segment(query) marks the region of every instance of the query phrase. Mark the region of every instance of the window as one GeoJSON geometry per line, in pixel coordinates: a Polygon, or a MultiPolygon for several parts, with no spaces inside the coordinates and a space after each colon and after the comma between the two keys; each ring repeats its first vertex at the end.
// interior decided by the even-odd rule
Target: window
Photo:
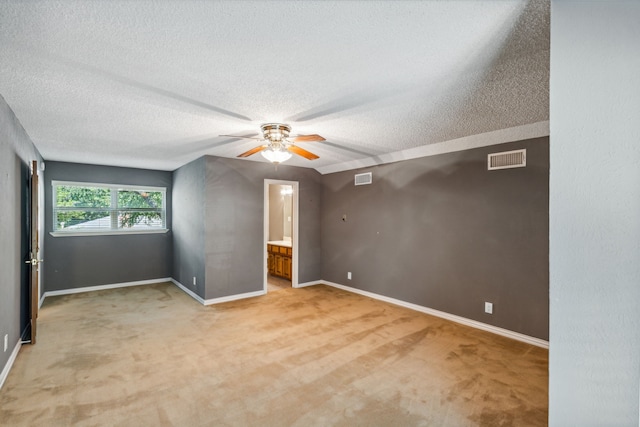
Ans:
{"type": "Polygon", "coordinates": [[[166,188],[158,187],[142,187],[102,184],[53,181],[53,235],[82,234],[97,234],[166,232],[166,217],[165,212],[166,188]]]}

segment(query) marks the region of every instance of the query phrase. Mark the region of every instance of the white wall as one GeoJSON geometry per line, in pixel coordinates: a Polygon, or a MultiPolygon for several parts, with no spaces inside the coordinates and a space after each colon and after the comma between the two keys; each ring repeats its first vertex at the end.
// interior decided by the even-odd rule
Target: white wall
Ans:
{"type": "Polygon", "coordinates": [[[550,153],[550,390],[549,425],[556,426],[637,426],[639,421],[640,351],[640,1],[552,1],[551,18],[550,153]]]}

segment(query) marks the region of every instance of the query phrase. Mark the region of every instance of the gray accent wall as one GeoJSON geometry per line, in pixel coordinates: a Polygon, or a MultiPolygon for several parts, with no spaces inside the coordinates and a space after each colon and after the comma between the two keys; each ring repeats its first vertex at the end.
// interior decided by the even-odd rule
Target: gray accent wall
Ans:
{"type": "Polygon", "coordinates": [[[207,160],[206,181],[205,236],[207,299],[263,290],[263,261],[267,254],[264,245],[264,179],[299,181],[299,236],[298,259],[299,283],[320,279],[320,237],[321,175],[316,171],[311,169],[280,165],[276,168],[273,164],[208,156],[207,160]]]}
{"type": "MultiPolygon", "coordinates": [[[[188,288],[193,275],[200,274],[204,270],[204,297],[201,288],[197,289],[199,295],[205,299],[211,299],[263,290],[263,269],[266,252],[264,245],[264,179],[299,181],[299,237],[298,258],[299,283],[320,280],[320,217],[322,186],[320,173],[312,169],[270,164],[250,161],[206,156],[203,172],[199,160],[173,172],[176,189],[181,189],[190,182],[198,181],[198,175],[204,173],[204,192],[199,195],[204,205],[204,227],[200,228],[199,219],[194,220],[185,210],[175,209],[175,242],[200,234],[204,237],[204,258],[197,256],[186,245],[174,245],[174,271],[180,271],[180,282],[188,288]]],[[[193,201],[190,205],[196,207],[197,203],[193,201]]],[[[194,188],[194,195],[200,191],[194,188]]]]}
{"type": "Polygon", "coordinates": [[[118,167],[58,162],[49,161],[46,165],[45,196],[45,243],[47,254],[44,282],[45,291],[67,290],[71,289],[136,281],[160,279],[172,276],[172,239],[171,232],[159,234],[146,234],[56,237],[49,235],[53,228],[52,207],[52,180],[82,182],[167,187],[167,227],[171,230],[172,172],[118,167]]]}
{"type": "Polygon", "coordinates": [[[363,169],[323,175],[322,238],[322,279],[460,316],[542,339],[548,339],[548,223],[549,137],[528,140],[410,160],[363,169]],[[487,157],[489,153],[513,150],[527,148],[527,166],[523,168],[487,171],[487,157]],[[372,185],[354,186],[354,173],[373,172],[372,185]],[[494,315],[484,314],[484,302],[493,302],[494,315]],[[347,272],[352,272],[352,280],[347,279],[347,272]]]}
{"type": "Polygon", "coordinates": [[[206,158],[202,157],[180,168],[173,172],[173,278],[188,289],[204,299],[205,295],[205,188],[206,158]],[[196,280],[196,286],[192,285],[194,276],[196,280]]]}
{"type": "Polygon", "coordinates": [[[0,206],[0,345],[2,345],[5,334],[8,335],[8,348],[6,352],[0,347],[0,373],[4,370],[13,350],[21,338],[21,274],[24,264],[21,230],[24,221],[22,208],[25,174],[32,160],[42,161],[41,157],[30,138],[11,109],[2,96],[0,96],[0,192],[2,199],[0,206]]]}

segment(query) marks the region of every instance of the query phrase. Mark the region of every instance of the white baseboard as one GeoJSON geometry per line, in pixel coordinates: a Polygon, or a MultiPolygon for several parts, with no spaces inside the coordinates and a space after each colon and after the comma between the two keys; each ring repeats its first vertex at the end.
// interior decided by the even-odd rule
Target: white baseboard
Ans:
{"type": "Polygon", "coordinates": [[[209,305],[223,303],[237,300],[242,299],[255,297],[265,295],[267,291],[263,290],[258,291],[250,292],[239,294],[222,297],[204,300],[204,305],[209,305]]]}
{"type": "MultiPolygon", "coordinates": [[[[315,285],[323,284],[386,302],[445,319],[468,326],[493,333],[543,348],[549,349],[549,342],[541,339],[480,322],[437,310],[374,293],[324,280],[319,280],[297,284],[296,289],[315,285]]],[[[266,291],[262,290],[205,300],[173,278],[156,279],[112,284],[45,292],[40,301],[40,306],[47,296],[63,295],[100,290],[167,282],[172,282],[190,296],[203,305],[210,305],[222,303],[265,295],[266,291]]],[[[8,371],[6,366],[0,378],[0,387],[8,371]]],[[[11,358],[8,367],[13,363],[11,358]]],[[[13,350],[16,356],[17,350],[13,350]]]]}
{"type": "Polygon", "coordinates": [[[161,278],[148,280],[127,282],[87,287],[45,292],[41,299],[40,306],[46,297],[52,296],[65,295],[86,292],[111,289],[134,286],[153,284],[157,283],[172,282],[186,293],[199,302],[204,305],[208,305],[215,304],[264,295],[266,292],[263,290],[205,300],[173,278],[161,278]]]}
{"type": "Polygon", "coordinates": [[[541,339],[480,322],[437,310],[389,297],[327,281],[319,281],[321,283],[350,292],[358,294],[393,304],[438,317],[478,329],[486,331],[540,347],[549,349],[549,342],[541,339]]]}
{"type": "Polygon", "coordinates": [[[153,284],[167,282],[171,282],[173,278],[160,278],[158,279],[154,279],[138,281],[126,282],[86,287],[52,291],[48,291],[44,293],[41,299],[41,305],[46,297],[64,295],[94,291],[111,289],[134,286],[153,284]]]}
{"type": "Polygon", "coordinates": [[[192,291],[176,280],[172,278],[171,281],[182,290],[190,296],[200,303],[204,305],[210,305],[233,301],[248,298],[265,295],[267,291],[262,290],[240,294],[233,295],[205,300],[201,297],[192,291]]]}
{"type": "Polygon", "coordinates": [[[5,366],[0,374],[0,389],[1,389],[10,371],[22,345],[21,340],[18,340],[5,366]]]}
{"type": "Polygon", "coordinates": [[[296,287],[295,285],[295,288],[300,288],[317,285],[322,284],[327,282],[320,280],[317,281],[313,281],[301,283],[298,283],[296,287]]]}
{"type": "Polygon", "coordinates": [[[175,279],[171,278],[170,281],[172,282],[183,291],[201,304],[205,305],[204,304],[204,299],[202,298],[194,292],[186,287],[175,279]]]}

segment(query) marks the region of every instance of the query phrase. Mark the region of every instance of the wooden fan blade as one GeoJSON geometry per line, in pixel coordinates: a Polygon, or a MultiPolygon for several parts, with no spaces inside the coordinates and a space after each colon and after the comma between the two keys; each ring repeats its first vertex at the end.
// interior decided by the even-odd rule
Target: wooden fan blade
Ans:
{"type": "Polygon", "coordinates": [[[237,156],[238,157],[242,158],[250,156],[261,151],[268,146],[264,145],[261,145],[243,153],[237,156]]]}
{"type": "Polygon", "coordinates": [[[312,135],[298,135],[293,138],[294,143],[295,142],[311,142],[323,141],[327,140],[323,137],[319,135],[315,134],[310,134],[312,135]]]}
{"type": "Polygon", "coordinates": [[[309,160],[319,159],[319,156],[316,155],[295,145],[292,145],[288,147],[288,150],[293,153],[301,156],[309,160]]]}

